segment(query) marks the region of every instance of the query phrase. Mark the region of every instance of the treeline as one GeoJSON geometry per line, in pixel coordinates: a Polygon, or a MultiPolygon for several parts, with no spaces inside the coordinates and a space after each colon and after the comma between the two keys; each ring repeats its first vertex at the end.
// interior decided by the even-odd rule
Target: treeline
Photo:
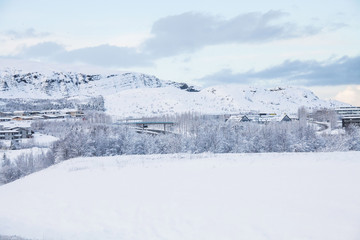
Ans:
{"type": "Polygon", "coordinates": [[[105,114],[94,113],[87,116],[86,121],[78,120],[60,122],[46,121],[32,125],[36,131],[56,136],[60,138],[51,148],[54,158],[54,162],[59,162],[71,158],[81,156],[102,156],[132,154],[196,153],[208,152],[219,153],[247,153],[270,152],[306,152],[329,151],[343,151],[360,150],[360,129],[355,127],[348,129],[347,134],[319,134],[314,127],[303,122],[298,121],[290,122],[275,122],[264,125],[255,123],[229,123],[219,119],[190,118],[186,125],[182,124],[182,131],[187,130],[187,134],[167,134],[151,135],[144,133],[137,134],[136,130],[126,125],[114,125],[105,114]]]}
{"type": "Polygon", "coordinates": [[[0,184],[8,183],[35,172],[48,167],[54,164],[52,153],[51,150],[47,152],[43,152],[35,155],[31,153],[26,154],[22,154],[13,161],[10,160],[4,152],[3,156],[1,157],[0,180],[0,184]]]}
{"type": "Polygon", "coordinates": [[[345,134],[332,134],[318,133],[314,127],[302,121],[269,123],[265,125],[254,123],[231,123],[225,122],[221,119],[212,119],[190,116],[186,122],[183,116],[181,123],[181,133],[186,130],[186,134],[168,134],[150,135],[146,133],[138,133],[137,130],[126,125],[118,125],[112,124],[111,119],[103,113],[92,112],[87,114],[86,120],[72,119],[61,121],[42,121],[34,122],[32,126],[35,131],[56,136],[60,139],[51,146],[49,151],[37,158],[30,155],[24,155],[12,163],[6,162],[5,167],[0,174],[4,182],[8,182],[37,170],[74,157],[108,156],[130,154],[159,154],[182,153],[201,153],[205,152],[222,153],[252,153],[275,152],[308,152],[331,151],[360,151],[360,129],[356,127],[349,128],[345,134]],[[8,175],[4,177],[5,171],[8,175]]]}

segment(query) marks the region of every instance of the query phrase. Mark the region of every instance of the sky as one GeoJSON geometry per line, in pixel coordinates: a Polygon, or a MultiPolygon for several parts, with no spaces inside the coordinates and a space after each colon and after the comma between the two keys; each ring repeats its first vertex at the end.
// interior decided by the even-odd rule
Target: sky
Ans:
{"type": "Polygon", "coordinates": [[[244,1],[240,0],[206,1],[196,1],[184,0],[175,2],[155,0],[150,1],[138,0],[127,1],[105,0],[100,1],[68,0],[0,0],[0,63],[4,65],[9,60],[34,61],[46,64],[66,64],[73,67],[77,66],[115,70],[140,72],[154,75],[161,79],[188,83],[204,87],[222,84],[237,84],[267,87],[284,86],[297,86],[306,87],[322,98],[330,98],[360,106],[360,0],[331,1],[327,0],[274,0],[270,1],[260,0],[244,1]]]}

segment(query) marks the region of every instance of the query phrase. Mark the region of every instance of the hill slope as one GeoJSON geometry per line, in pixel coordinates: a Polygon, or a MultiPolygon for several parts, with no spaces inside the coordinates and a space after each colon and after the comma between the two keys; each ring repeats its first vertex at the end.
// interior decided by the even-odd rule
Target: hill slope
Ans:
{"type": "Polygon", "coordinates": [[[192,87],[190,87],[183,83],[178,83],[167,81],[162,81],[154,76],[137,73],[124,72],[122,73],[102,75],[100,74],[86,74],[74,72],[52,72],[47,74],[39,72],[23,72],[20,70],[8,69],[4,71],[0,71],[0,89],[2,98],[21,98],[25,96],[29,98],[59,98],[83,95],[86,96],[107,95],[117,93],[123,90],[141,88],[156,88],[169,86],[188,91],[197,91],[192,87]]]}
{"type": "Polygon", "coordinates": [[[4,235],[18,235],[25,238],[48,239],[170,239],[176,240],[205,239],[249,239],[325,239],[330,240],[359,238],[360,206],[360,191],[358,187],[360,166],[360,152],[336,152],[334,153],[296,153],[188,155],[116,156],[112,157],[72,159],[9,184],[0,187],[0,233],[4,235]]]}
{"type": "Polygon", "coordinates": [[[105,106],[108,112],[114,115],[139,117],[150,115],[158,115],[193,111],[205,114],[217,114],[234,113],[254,111],[282,114],[296,114],[299,107],[304,106],[309,109],[324,108],[333,108],[349,105],[335,101],[326,101],[320,99],[310,91],[305,89],[293,87],[270,89],[264,89],[252,87],[246,87],[238,85],[223,85],[203,89],[199,92],[192,93],[181,91],[171,87],[147,89],[130,89],[114,94],[105,96],[105,106]]]}

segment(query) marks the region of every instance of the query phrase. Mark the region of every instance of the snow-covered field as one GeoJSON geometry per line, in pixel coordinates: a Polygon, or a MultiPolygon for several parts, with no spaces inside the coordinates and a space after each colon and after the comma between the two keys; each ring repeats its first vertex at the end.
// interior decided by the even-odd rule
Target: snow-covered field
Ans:
{"type": "Polygon", "coordinates": [[[162,239],[195,239],[217,240],[222,239],[287,239],[351,240],[360,239],[360,152],[337,152],[333,153],[299,153],[227,154],[126,156],[72,159],[9,184],[0,187],[0,235],[15,235],[35,239],[137,239],[141,240],[162,239]]]}

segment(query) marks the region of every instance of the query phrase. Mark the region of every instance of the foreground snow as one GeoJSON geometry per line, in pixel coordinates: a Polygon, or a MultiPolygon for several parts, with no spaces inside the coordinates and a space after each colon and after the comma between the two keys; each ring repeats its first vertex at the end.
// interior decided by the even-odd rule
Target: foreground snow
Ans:
{"type": "Polygon", "coordinates": [[[123,156],[96,158],[80,158],[67,161],[9,184],[0,187],[0,234],[42,239],[160,239],[216,239],[348,239],[360,239],[360,189],[358,185],[360,181],[360,152],[340,153],[234,154],[123,156]]]}

